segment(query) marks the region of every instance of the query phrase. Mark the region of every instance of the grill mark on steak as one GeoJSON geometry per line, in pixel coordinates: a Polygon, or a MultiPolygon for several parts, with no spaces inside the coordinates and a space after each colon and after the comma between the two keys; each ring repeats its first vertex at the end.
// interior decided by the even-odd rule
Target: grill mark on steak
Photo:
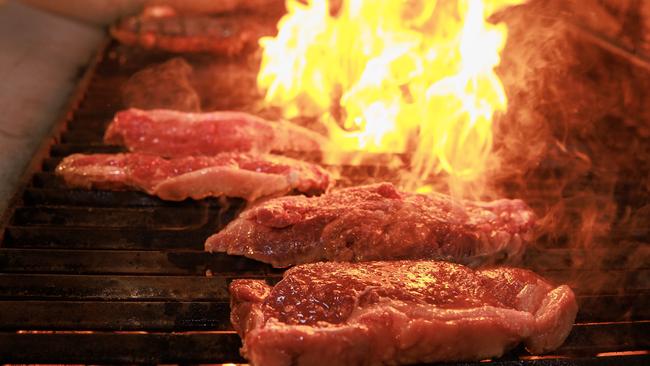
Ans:
{"type": "Polygon", "coordinates": [[[206,240],[206,250],[245,256],[281,267],[324,260],[341,261],[355,261],[397,259],[445,259],[473,265],[505,259],[516,260],[521,256],[534,223],[534,214],[521,200],[502,200],[486,203],[454,200],[448,196],[440,194],[423,195],[400,192],[389,182],[334,191],[318,197],[287,197],[268,200],[244,212],[224,229],[206,240]]]}
{"type": "Polygon", "coordinates": [[[225,111],[202,113],[194,113],[166,110],[146,110],[132,109],[118,112],[108,127],[103,140],[109,144],[124,145],[132,152],[143,152],[168,157],[195,155],[213,155],[224,152],[236,151],[261,153],[291,151],[306,151],[319,152],[324,142],[324,138],[314,132],[288,122],[271,122],[243,112],[225,111]]]}
{"type": "Polygon", "coordinates": [[[124,154],[75,154],[67,157],[56,167],[56,174],[62,177],[68,186],[80,188],[115,189],[138,189],[166,200],[178,201],[188,198],[197,199],[222,196],[239,197],[252,201],[260,197],[275,196],[288,193],[293,190],[309,194],[323,193],[331,184],[330,174],[316,165],[281,156],[240,153],[224,153],[213,156],[184,157],[171,159],[164,159],[157,156],[138,153],[126,153],[124,154]]]}
{"type": "Polygon", "coordinates": [[[241,353],[254,365],[370,365],[426,362],[476,360],[498,356],[523,341],[532,353],[541,353],[559,347],[570,331],[577,312],[575,296],[568,286],[555,287],[531,271],[516,268],[500,267],[476,271],[458,264],[430,261],[396,261],[391,262],[339,263],[333,262],[304,265],[289,269],[277,286],[271,287],[259,280],[236,280],[231,283],[231,321],[245,343],[241,353]]]}

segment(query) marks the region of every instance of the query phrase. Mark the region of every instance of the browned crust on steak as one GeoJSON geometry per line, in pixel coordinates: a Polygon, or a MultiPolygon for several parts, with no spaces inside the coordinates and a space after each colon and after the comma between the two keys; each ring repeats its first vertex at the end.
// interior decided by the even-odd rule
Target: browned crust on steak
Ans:
{"type": "Polygon", "coordinates": [[[489,203],[460,202],[443,195],[419,195],[400,192],[390,182],[338,190],[318,197],[288,197],[270,200],[247,210],[225,228],[207,239],[206,250],[245,256],[280,267],[325,260],[336,261],[359,261],[397,259],[443,259],[472,265],[507,260],[515,263],[523,253],[534,222],[533,212],[521,200],[501,200],[489,203]]]}
{"type": "Polygon", "coordinates": [[[146,49],[155,49],[175,53],[188,53],[205,52],[233,56],[239,54],[248,46],[252,46],[260,37],[269,32],[264,27],[260,27],[256,16],[240,14],[225,16],[209,16],[194,14],[178,14],[173,9],[166,7],[158,7],[154,9],[147,9],[140,15],[124,19],[110,27],[110,34],[121,43],[131,46],[139,46],[146,49]]]}
{"type": "MultiPolygon", "coordinates": [[[[557,348],[569,334],[577,311],[575,296],[568,286],[554,287],[530,271],[512,268],[497,268],[475,272],[459,265],[441,262],[404,261],[400,262],[371,262],[360,264],[338,263],[322,263],[299,266],[286,272],[283,280],[273,288],[259,280],[234,280],[230,286],[232,311],[231,321],[245,342],[241,353],[254,365],[276,366],[291,365],[369,365],[476,360],[499,356],[523,341],[531,353],[538,354],[557,348]],[[477,292],[477,303],[467,306],[435,304],[425,298],[409,298],[409,287],[433,284],[417,274],[429,265],[448,267],[455,273],[468,277],[466,282],[474,285],[464,289],[469,294],[477,292]],[[356,281],[346,280],[345,274],[355,276],[361,284],[368,278],[357,269],[374,265],[384,266],[385,271],[407,274],[412,267],[411,278],[404,280],[401,287],[392,283],[378,290],[371,280],[363,291],[356,290],[356,281]],[[344,311],[343,318],[333,321],[318,321],[322,316],[309,320],[317,306],[337,312],[344,311]],[[339,300],[351,295],[354,307],[346,310],[339,300]],[[289,292],[285,292],[291,281],[303,284],[289,292]],[[286,298],[292,299],[292,304],[312,304],[306,307],[287,305],[286,298]],[[333,286],[338,281],[341,287],[333,286]]],[[[436,279],[449,284],[451,290],[460,286],[462,298],[463,283],[456,283],[453,275],[436,279]]]]}
{"type": "Polygon", "coordinates": [[[147,110],[164,108],[188,112],[199,112],[201,108],[201,101],[199,95],[192,85],[193,67],[181,57],[176,57],[162,63],[153,65],[139,71],[129,78],[122,88],[122,98],[125,106],[132,108],[138,108],[147,110]]]}

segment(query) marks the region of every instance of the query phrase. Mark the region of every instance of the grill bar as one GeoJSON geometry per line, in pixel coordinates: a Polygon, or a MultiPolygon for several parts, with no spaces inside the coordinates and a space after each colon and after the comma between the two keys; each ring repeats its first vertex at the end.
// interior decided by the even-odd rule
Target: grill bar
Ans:
{"type": "Polygon", "coordinates": [[[114,153],[123,152],[124,150],[122,147],[110,145],[94,144],[57,144],[52,147],[51,152],[51,156],[60,158],[76,153],[114,153]]]}
{"type": "MultiPolygon", "coordinates": [[[[241,344],[238,335],[231,331],[210,331],[212,332],[168,333],[149,332],[145,333],[130,332],[120,333],[112,332],[35,334],[31,333],[0,333],[0,354],[6,355],[7,361],[18,362],[28,359],[37,362],[51,361],[60,362],[178,362],[182,360],[189,362],[243,362],[237,351],[241,344]],[[31,352],[30,356],[25,358],[25,352],[31,352]],[[34,344],[43,345],[35,350],[34,344]]],[[[634,351],[650,347],[650,342],[643,336],[650,331],[649,321],[628,323],[577,324],[564,345],[552,354],[557,357],[584,357],[597,352],[617,352],[634,351]]]]}
{"type": "Polygon", "coordinates": [[[238,363],[246,362],[238,353],[241,343],[239,337],[234,333],[193,333],[188,334],[178,333],[155,333],[143,334],[115,333],[106,333],[78,334],[70,333],[48,334],[30,334],[0,333],[0,354],[6,362],[29,362],[44,363],[48,362],[73,363],[194,363],[200,362],[221,363],[231,362],[238,363]]]}
{"type": "MultiPolygon", "coordinates": [[[[155,273],[158,268],[164,273],[179,270],[177,262],[180,257],[185,265],[202,265],[209,269],[214,269],[215,264],[228,266],[232,262],[232,268],[239,270],[259,270],[268,266],[255,261],[250,261],[242,257],[234,257],[194,250],[141,251],[137,250],[104,250],[100,252],[92,250],[56,249],[39,249],[7,248],[0,249],[0,261],[4,266],[4,272],[26,271],[42,271],[46,272],[79,271],[86,273],[107,271],[112,273],[134,271],[134,273],[155,273]]],[[[569,271],[577,266],[577,261],[593,255],[597,258],[609,253],[607,260],[603,260],[596,269],[622,271],[629,271],[626,259],[633,255],[638,255],[634,250],[622,249],[619,253],[602,250],[585,251],[564,249],[550,249],[546,250],[530,248],[522,260],[524,265],[537,271],[569,271]]],[[[641,258],[636,269],[645,273],[650,268],[645,258],[641,258]]]]}
{"type": "Polygon", "coordinates": [[[162,276],[124,276],[112,275],[108,276],[88,275],[79,276],[75,275],[26,275],[0,274],[0,298],[34,300],[40,299],[67,300],[83,299],[88,300],[162,300],[166,299],[208,301],[229,301],[226,277],[202,277],[162,276]]]}
{"type": "Polygon", "coordinates": [[[85,143],[96,144],[102,144],[103,134],[99,131],[87,131],[82,129],[80,130],[70,130],[62,134],[61,138],[61,142],[65,144],[81,144],[85,143]]]}
{"type": "Polygon", "coordinates": [[[199,330],[210,330],[219,331],[232,329],[229,318],[229,303],[212,301],[109,302],[69,301],[26,301],[0,301],[0,311],[2,315],[1,329],[6,330],[48,329],[57,330],[152,330],[158,331],[199,330]]]}
{"type": "MultiPolygon", "coordinates": [[[[226,283],[223,278],[234,276],[211,277],[157,276],[140,275],[136,276],[128,275],[80,275],[0,274],[0,298],[15,298],[20,297],[28,299],[39,298],[64,299],[107,299],[111,300],[126,299],[163,299],[167,296],[172,299],[191,299],[193,293],[197,300],[204,299],[215,299],[226,302],[228,298],[226,283]],[[201,290],[201,286],[209,287],[201,290]]],[[[598,284],[598,288],[580,287],[576,284],[572,286],[577,295],[605,295],[638,294],[649,291],[647,288],[633,287],[624,281],[616,282],[609,281],[598,284]]],[[[238,276],[274,279],[280,275],[270,275],[263,273],[239,273],[238,276]]],[[[559,283],[572,283],[572,281],[564,281],[555,274],[540,272],[544,276],[559,283]]],[[[579,284],[584,286],[584,282],[579,284]]]]}
{"type": "Polygon", "coordinates": [[[222,274],[251,274],[258,273],[280,274],[281,270],[273,269],[268,265],[241,257],[233,257],[218,253],[209,253],[202,251],[179,250],[171,251],[119,251],[111,250],[101,251],[79,250],[4,249],[3,249],[0,252],[0,263],[5,273],[101,274],[165,275],[205,275],[207,270],[222,274]]]}
{"type": "MultiPolygon", "coordinates": [[[[23,202],[26,205],[54,205],[102,207],[148,207],[153,206],[176,207],[192,207],[196,206],[196,202],[187,200],[187,201],[178,202],[164,201],[141,192],[129,191],[96,191],[65,189],[46,189],[29,187],[24,191],[23,202]]],[[[219,202],[214,200],[204,200],[203,204],[208,204],[212,206],[220,206],[219,202]]],[[[241,201],[233,200],[228,200],[232,206],[242,206],[241,201]]]]}
{"type": "MultiPolygon", "coordinates": [[[[5,241],[5,247],[27,247],[78,248],[102,248],[107,249],[115,245],[115,249],[179,249],[185,247],[192,249],[201,249],[206,238],[221,228],[239,212],[239,208],[231,210],[219,210],[213,213],[215,216],[208,219],[208,225],[181,233],[174,230],[165,228],[121,229],[106,227],[106,236],[90,239],[88,233],[94,229],[86,227],[32,226],[10,225],[6,227],[7,234],[5,241]]],[[[648,258],[648,251],[640,251],[633,253],[643,258],[648,258]]],[[[540,247],[545,248],[551,244],[540,241],[540,247]]],[[[609,260],[610,264],[618,257],[614,250],[614,256],[609,260]]],[[[586,258],[593,258],[593,254],[588,250],[586,258]]],[[[630,233],[632,241],[637,241],[634,233],[630,233]]],[[[540,263],[547,262],[545,258],[539,258],[540,263]]],[[[554,249],[551,245],[548,249],[554,249]]]]}
{"type": "Polygon", "coordinates": [[[162,229],[107,228],[102,230],[102,236],[93,235],[97,229],[93,228],[77,228],[8,226],[6,230],[4,246],[12,248],[43,248],[108,249],[149,250],[156,249],[202,249],[205,239],[217,230],[206,228],[185,231],[162,229]]]}
{"type": "Polygon", "coordinates": [[[27,226],[36,225],[48,225],[68,227],[78,226],[83,227],[109,227],[113,228],[132,227],[139,227],[150,228],[163,227],[173,230],[192,230],[207,225],[211,214],[208,207],[186,208],[136,208],[121,208],[67,207],[63,208],[57,207],[20,207],[15,210],[13,224],[27,226]]]}
{"type": "MultiPolygon", "coordinates": [[[[231,330],[229,315],[229,303],[225,301],[177,301],[141,301],[136,301],[82,301],[0,300],[0,311],[2,318],[0,329],[7,330],[45,329],[60,330],[149,330],[166,331],[189,330],[231,330]]],[[[647,319],[649,314],[650,296],[646,293],[635,295],[578,297],[580,308],[577,322],[590,323],[602,321],[613,321],[620,322],[647,319]],[[618,310],[612,311],[607,307],[614,307],[618,310]]]]}

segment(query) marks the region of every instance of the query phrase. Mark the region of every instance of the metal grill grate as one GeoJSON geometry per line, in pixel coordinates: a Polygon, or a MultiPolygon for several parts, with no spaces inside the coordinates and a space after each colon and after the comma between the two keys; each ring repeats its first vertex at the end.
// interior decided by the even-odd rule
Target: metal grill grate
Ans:
{"type": "MultiPolygon", "coordinates": [[[[46,145],[34,159],[34,168],[6,215],[0,255],[0,359],[6,362],[35,363],[245,363],[239,355],[240,340],[230,326],[227,284],[232,278],[255,277],[276,281],[282,272],[251,260],[202,252],[204,239],[232,219],[244,205],[239,199],[167,202],[140,193],[72,190],[65,188],[52,172],[61,157],[76,152],[114,152],[120,149],[101,144],[102,132],[115,111],[121,108],[119,85],[134,72],[163,56],[153,55],[122,64],[108,54],[115,53],[118,46],[107,43],[86,73],[64,119],[54,133],[55,143],[46,145]]],[[[550,356],[531,357],[522,347],[491,363],[497,365],[555,365],[571,363],[581,365],[640,365],[650,363],[650,267],[646,265],[631,271],[621,266],[621,260],[646,243],[620,244],[605,264],[609,273],[605,284],[590,286],[587,280],[575,288],[580,304],[577,323],[564,345],[550,356]]],[[[572,264],[577,252],[567,248],[551,246],[527,251],[525,265],[552,280],[565,283],[577,277],[590,278],[590,271],[576,272],[572,264]]]]}

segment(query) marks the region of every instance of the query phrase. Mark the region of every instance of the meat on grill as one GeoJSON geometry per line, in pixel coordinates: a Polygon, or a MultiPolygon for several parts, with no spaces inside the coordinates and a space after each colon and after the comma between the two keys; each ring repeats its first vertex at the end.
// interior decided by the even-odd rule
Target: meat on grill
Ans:
{"type": "Polygon", "coordinates": [[[90,188],[115,190],[124,189],[138,189],[166,200],[178,201],[188,198],[197,199],[220,196],[241,197],[252,201],[260,197],[282,195],[294,190],[310,194],[321,193],[329,187],[331,181],[328,173],[319,166],[285,157],[269,155],[256,155],[244,153],[225,153],[210,157],[205,156],[176,158],[168,160],[157,156],[137,153],[76,155],[67,156],[56,168],[56,174],[63,177],[67,185],[78,188],[90,188]]]}
{"type": "Polygon", "coordinates": [[[192,84],[193,74],[193,68],[184,58],[176,57],[163,63],[152,65],[139,71],[129,78],[122,88],[122,95],[123,103],[129,107],[144,109],[166,108],[180,111],[197,112],[201,111],[201,99],[192,84]]]}
{"type": "Polygon", "coordinates": [[[424,195],[400,192],[390,183],[377,184],[342,189],[317,197],[287,197],[268,200],[244,212],[221,231],[206,239],[206,250],[245,256],[280,267],[325,260],[336,261],[356,261],[402,259],[444,259],[472,265],[506,259],[515,260],[522,254],[534,223],[534,214],[522,201],[504,199],[486,203],[455,200],[443,194],[424,195]]]}
{"type": "Polygon", "coordinates": [[[432,261],[395,261],[354,263],[330,262],[302,265],[288,270],[281,281],[274,288],[259,280],[236,280],[231,283],[231,321],[243,340],[242,354],[254,365],[276,366],[287,365],[374,365],[426,362],[479,360],[499,356],[523,341],[529,351],[536,354],[555,349],[563,343],[570,331],[577,312],[577,304],[572,290],[566,285],[555,287],[531,271],[516,268],[500,267],[475,271],[458,264],[432,261]]]}
{"type": "Polygon", "coordinates": [[[177,53],[187,53],[204,52],[220,54],[231,56],[239,54],[248,47],[255,46],[258,39],[263,36],[272,34],[274,29],[260,24],[259,17],[243,14],[223,16],[209,16],[197,14],[181,14],[168,6],[152,6],[145,8],[142,14],[124,19],[110,28],[111,35],[122,43],[131,46],[139,46],[146,49],[154,49],[177,53]]]}
{"type": "Polygon", "coordinates": [[[104,138],[106,143],[126,146],[131,151],[144,152],[167,157],[197,155],[214,155],[222,152],[235,151],[250,152],[319,151],[324,139],[317,133],[287,122],[271,122],[243,112],[224,111],[205,113],[190,113],[168,110],[149,110],[129,109],[117,113],[106,131],[104,138]]]}
{"type": "Polygon", "coordinates": [[[169,6],[181,13],[194,14],[224,14],[231,13],[255,12],[258,14],[267,14],[276,9],[280,11],[284,11],[284,0],[222,0],[218,1],[208,0],[181,1],[175,0],[155,0],[148,3],[154,3],[157,5],[149,5],[149,7],[158,6],[169,6]]]}

